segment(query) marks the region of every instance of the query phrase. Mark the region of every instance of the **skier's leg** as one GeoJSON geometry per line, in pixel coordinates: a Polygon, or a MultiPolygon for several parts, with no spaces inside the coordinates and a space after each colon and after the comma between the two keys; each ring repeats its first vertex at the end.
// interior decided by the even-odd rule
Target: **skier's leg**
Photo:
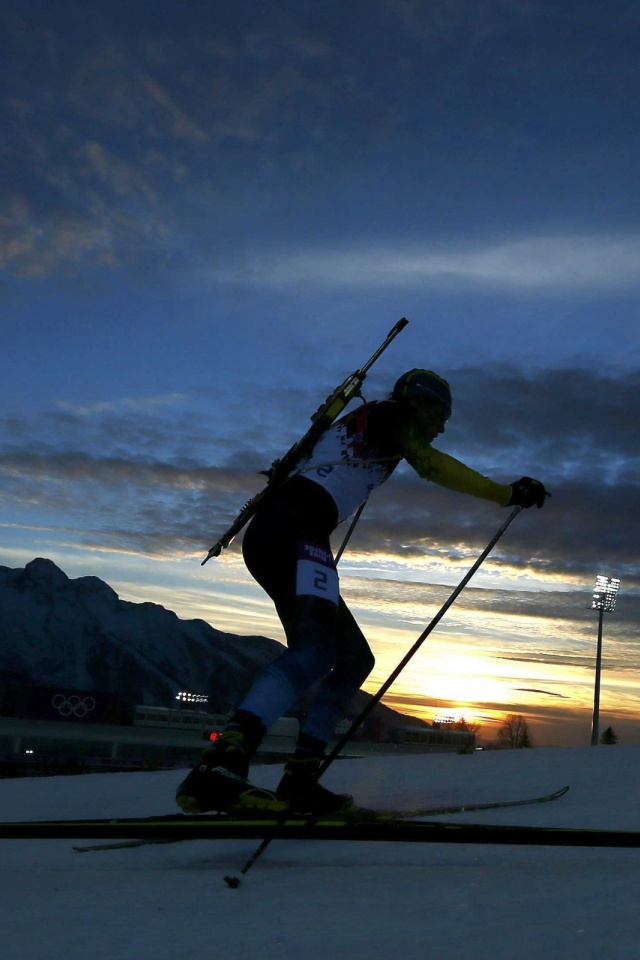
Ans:
{"type": "Polygon", "coordinates": [[[337,722],[342,719],[351,700],[373,668],[374,662],[368,643],[342,598],[339,603],[336,638],[337,652],[335,666],[318,687],[302,728],[294,753],[285,766],[284,774],[276,793],[279,798],[287,801],[294,812],[304,814],[346,813],[352,806],[352,799],[349,795],[332,793],[316,781],[323,760],[328,741],[333,738],[337,722]]]}
{"type": "Polygon", "coordinates": [[[279,603],[279,612],[284,625],[288,644],[288,648],[259,674],[241,704],[241,709],[252,713],[259,717],[267,729],[288,710],[311,688],[330,674],[335,662],[335,634],[337,609],[334,604],[319,598],[305,596],[296,598],[290,609],[284,610],[279,603]]]}
{"type": "Polygon", "coordinates": [[[339,582],[328,538],[310,529],[304,517],[294,511],[276,506],[254,519],[245,536],[243,547],[244,559],[251,574],[273,600],[284,628],[287,640],[287,649],[261,672],[241,704],[241,708],[258,716],[267,729],[311,688],[329,674],[334,665],[336,656],[335,638],[338,612],[339,582]]]}
{"type": "Polygon", "coordinates": [[[321,683],[315,694],[313,702],[307,713],[303,726],[303,733],[326,743],[334,737],[337,723],[342,720],[353,698],[373,669],[375,662],[369,644],[346,604],[341,598],[339,604],[336,628],[336,657],[334,667],[321,683]]]}
{"type": "Polygon", "coordinates": [[[228,809],[233,806],[262,806],[272,810],[278,807],[274,795],[253,788],[246,779],[250,757],[255,753],[267,729],[310,688],[330,672],[335,660],[335,635],[338,589],[337,575],[328,543],[301,537],[299,525],[287,511],[271,510],[255,518],[245,537],[244,554],[249,570],[275,602],[286,632],[289,648],[260,674],[213,748],[205,752],[200,763],[178,788],[177,802],[185,812],[200,812],[211,809],[228,809]]]}

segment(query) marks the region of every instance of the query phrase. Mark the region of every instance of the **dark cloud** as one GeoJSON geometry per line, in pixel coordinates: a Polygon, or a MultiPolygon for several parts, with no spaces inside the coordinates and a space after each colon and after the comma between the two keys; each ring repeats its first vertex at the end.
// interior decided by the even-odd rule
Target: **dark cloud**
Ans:
{"type": "MultiPolygon", "coordinates": [[[[454,415],[445,435],[436,445],[498,481],[507,482],[525,474],[541,479],[553,493],[542,511],[530,511],[515,522],[497,549],[497,557],[520,566],[531,566],[552,574],[567,573],[580,577],[602,563],[638,578],[638,544],[640,540],[640,514],[636,511],[640,481],[640,459],[637,442],[637,424],[640,420],[640,373],[616,374],[584,369],[565,369],[527,372],[498,365],[458,370],[451,378],[454,383],[454,415]]],[[[424,483],[407,470],[372,499],[357,537],[359,549],[375,549],[376,541],[415,555],[421,553],[420,537],[440,543],[452,538],[475,550],[486,540],[490,522],[499,519],[493,508],[424,483]]]]}
{"type": "Polygon", "coordinates": [[[519,687],[514,689],[518,692],[532,693],[534,694],[553,697],[556,697],[564,699],[569,699],[566,695],[562,694],[552,691],[542,689],[525,687],[519,687]]]}
{"type": "Polygon", "coordinates": [[[481,457],[509,458],[509,466],[517,458],[532,466],[541,460],[551,472],[551,481],[585,475],[609,484],[620,479],[638,480],[640,472],[636,425],[640,414],[640,372],[625,373],[604,369],[571,368],[525,371],[519,366],[496,364],[491,367],[461,368],[454,373],[455,419],[451,421],[450,433],[455,444],[463,444],[468,456],[470,451],[481,457]]]}
{"type": "Polygon", "coordinates": [[[19,277],[32,279],[93,269],[148,275],[164,276],[229,246],[233,229],[256,210],[246,199],[246,177],[269,183],[287,167],[291,183],[321,176],[333,150],[333,165],[351,163],[366,142],[391,130],[393,109],[356,73],[337,71],[330,44],[280,9],[274,22],[257,3],[244,23],[240,10],[234,19],[206,4],[196,4],[187,18],[178,4],[164,4],[162,16],[139,16],[130,5],[114,3],[90,14],[76,5],[19,12],[3,13],[3,58],[8,85],[0,109],[7,136],[4,140],[3,214],[0,218],[0,240],[3,266],[19,277]]]}
{"type": "MultiPolygon", "coordinates": [[[[541,478],[554,493],[542,511],[528,510],[513,523],[492,554],[493,563],[588,582],[603,568],[623,577],[628,587],[639,582],[640,513],[637,509],[640,472],[635,424],[640,420],[639,375],[614,375],[581,369],[519,373],[514,369],[484,367],[461,370],[456,377],[454,420],[437,446],[503,483],[526,473],[541,478]]],[[[226,419],[213,419],[187,400],[150,413],[131,404],[94,414],[54,411],[37,418],[7,418],[2,425],[2,481],[4,493],[73,511],[79,485],[91,490],[92,507],[97,516],[126,490],[127,501],[119,507],[124,519],[129,509],[134,540],[143,506],[151,523],[163,518],[163,529],[190,541],[213,516],[226,525],[244,500],[263,486],[257,471],[265,469],[295,438],[294,428],[306,429],[303,411],[318,405],[309,392],[290,397],[278,392],[228,398],[226,419]],[[168,528],[165,516],[175,515],[168,528]]],[[[479,553],[507,514],[500,508],[426,483],[404,467],[371,499],[353,539],[352,550],[366,554],[384,552],[409,559],[436,552],[466,561],[479,553]]],[[[562,618],[562,597],[557,597],[557,615],[562,618]]]]}
{"type": "MultiPolygon", "coordinates": [[[[638,14],[628,3],[611,19],[595,4],[564,4],[552,13],[542,0],[515,7],[504,0],[428,4],[376,2],[301,4],[293,9],[274,0],[232,5],[192,2],[186,17],[181,3],[156,3],[151,17],[147,5],[114,1],[94,9],[71,3],[12,5],[2,13],[1,49],[6,89],[2,102],[4,178],[0,237],[4,266],[22,279],[81,274],[88,269],[166,280],[190,264],[209,264],[229,249],[246,249],[246,231],[265,238],[260,226],[284,208],[295,243],[310,233],[368,234],[368,224],[351,215],[353,201],[365,198],[377,222],[393,229],[400,209],[409,216],[408,233],[424,235],[428,223],[452,223],[442,184],[465,196],[469,234],[501,218],[494,199],[502,194],[512,214],[539,219],[541,185],[553,180],[557,206],[570,205],[573,194],[582,212],[579,178],[609,165],[598,196],[589,198],[592,215],[615,209],[607,195],[610,181],[621,187],[626,214],[633,203],[635,165],[628,164],[628,103],[638,92],[635,45],[638,14]],[[469,175],[471,156],[486,185],[486,201],[469,175]],[[327,188],[333,189],[334,224],[324,221],[327,188]],[[373,183],[383,164],[393,172],[383,189],[373,183]]],[[[267,231],[271,242],[282,233],[282,225],[267,231]]]]}

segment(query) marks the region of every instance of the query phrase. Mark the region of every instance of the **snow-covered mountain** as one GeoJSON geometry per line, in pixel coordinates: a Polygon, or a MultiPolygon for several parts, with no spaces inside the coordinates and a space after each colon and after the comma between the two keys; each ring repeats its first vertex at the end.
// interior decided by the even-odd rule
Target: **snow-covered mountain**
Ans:
{"type": "MultiPolygon", "coordinates": [[[[109,585],[93,575],[71,579],[50,559],[36,558],[21,569],[0,566],[0,688],[6,680],[73,691],[99,691],[129,705],[173,706],[179,690],[208,695],[208,711],[225,714],[237,706],[259,669],[282,652],[283,646],[275,640],[259,636],[239,636],[219,631],[200,619],[184,620],[162,606],[151,602],[137,603],[121,600],[109,585]]],[[[367,736],[382,737],[388,729],[407,724],[429,726],[425,722],[377,704],[362,730],[367,736]]],[[[361,691],[355,696],[349,715],[351,719],[363,710],[371,695],[361,691]]]]}
{"type": "Polygon", "coordinates": [[[112,587],[93,575],[71,579],[52,560],[37,558],[18,570],[0,566],[0,674],[40,685],[96,691],[113,694],[130,704],[172,705],[179,690],[208,694],[210,711],[224,713],[236,706],[258,669],[284,649],[277,641],[262,637],[241,637],[219,631],[200,619],[184,620],[168,609],[153,603],[134,603],[121,600],[112,587]]]}

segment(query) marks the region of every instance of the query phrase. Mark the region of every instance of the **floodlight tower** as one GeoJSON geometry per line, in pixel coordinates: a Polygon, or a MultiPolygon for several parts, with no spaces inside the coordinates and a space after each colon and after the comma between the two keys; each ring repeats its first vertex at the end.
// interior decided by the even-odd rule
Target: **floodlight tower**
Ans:
{"type": "Polygon", "coordinates": [[[199,705],[208,703],[208,696],[203,694],[198,694],[187,691],[179,691],[174,698],[178,701],[181,708],[187,707],[193,704],[199,705]]]}
{"type": "Polygon", "coordinates": [[[590,608],[599,610],[598,637],[596,659],[593,715],[592,722],[591,745],[597,745],[599,728],[599,710],[603,623],[604,612],[613,612],[621,580],[617,578],[608,578],[598,574],[590,608]]]}

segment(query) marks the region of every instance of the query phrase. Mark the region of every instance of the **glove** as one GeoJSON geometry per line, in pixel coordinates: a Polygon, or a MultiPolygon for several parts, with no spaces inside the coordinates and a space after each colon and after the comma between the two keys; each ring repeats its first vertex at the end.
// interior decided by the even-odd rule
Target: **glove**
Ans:
{"type": "Polygon", "coordinates": [[[551,495],[540,481],[527,477],[523,477],[510,485],[512,492],[510,497],[505,506],[520,506],[528,508],[534,505],[539,509],[543,506],[546,497],[551,495]]]}

